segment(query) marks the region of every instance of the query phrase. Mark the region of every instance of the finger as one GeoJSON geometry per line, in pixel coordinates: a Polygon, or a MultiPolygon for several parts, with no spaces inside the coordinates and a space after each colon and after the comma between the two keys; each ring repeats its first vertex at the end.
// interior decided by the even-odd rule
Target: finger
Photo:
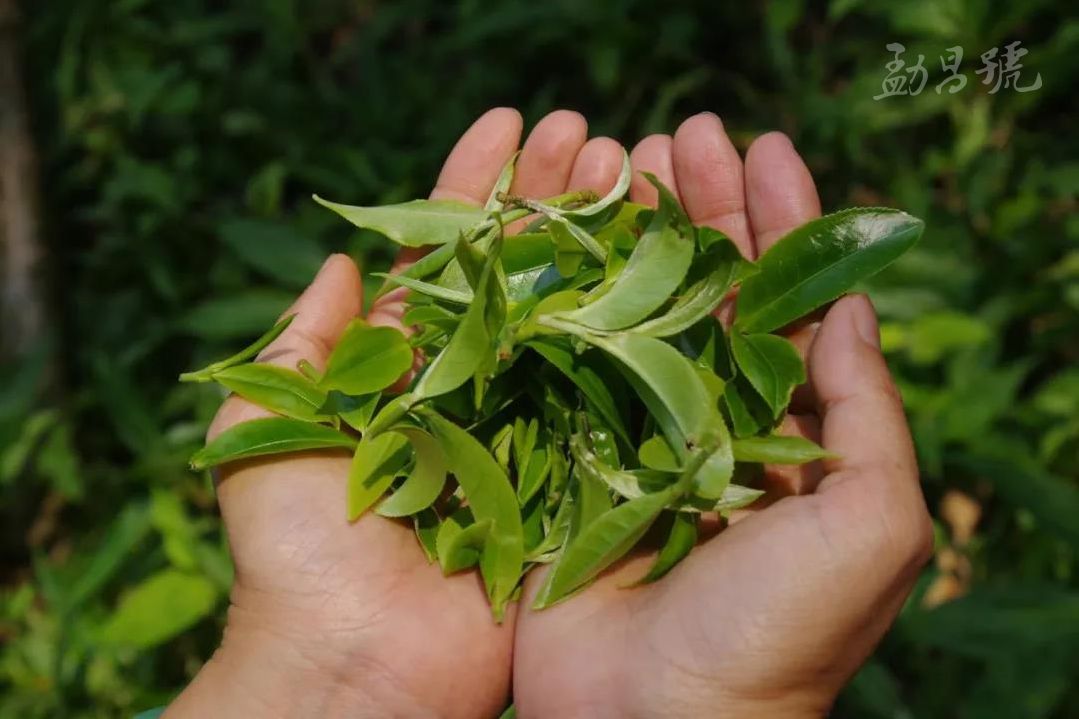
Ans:
{"type": "Polygon", "coordinates": [[[599,137],[590,140],[582,147],[574,162],[566,188],[567,191],[582,190],[591,190],[602,196],[611,190],[615,186],[622,167],[623,150],[621,144],[611,138],[599,137]]]}
{"type": "Polygon", "coordinates": [[[931,547],[932,530],[919,484],[916,460],[901,401],[880,350],[878,328],[873,308],[865,296],[856,295],[841,299],[828,311],[811,349],[808,370],[818,403],[823,446],[839,457],[823,462],[827,475],[818,486],[818,499],[831,510],[837,531],[864,532],[866,537],[885,539],[893,550],[898,546],[903,554],[917,558],[931,547]]]}
{"type": "Polygon", "coordinates": [[[746,210],[746,202],[742,160],[727,134],[719,117],[712,113],[702,113],[685,120],[673,137],[672,155],[673,165],[683,204],[693,223],[718,229],[728,235],[746,257],[754,258],[754,250],[746,210]]]}
{"type": "Polygon", "coordinates": [[[642,139],[633,149],[630,156],[633,173],[629,194],[632,202],[655,207],[658,203],[658,192],[641,173],[651,172],[678,198],[679,190],[675,175],[671,153],[672,139],[669,135],[655,134],[642,139]]]}
{"type": "Polygon", "coordinates": [[[522,118],[515,109],[502,107],[490,110],[476,120],[457,142],[444,164],[435,187],[430,195],[431,199],[453,199],[476,205],[485,203],[503,167],[518,147],[522,128],[522,118]]]}
{"type": "MultiPolygon", "coordinates": [[[[522,129],[522,118],[516,110],[511,108],[493,108],[477,119],[455,144],[444,164],[435,187],[430,195],[431,199],[450,199],[480,206],[486,202],[503,167],[517,149],[522,129]]],[[[405,309],[403,302],[408,293],[407,288],[400,287],[385,293],[376,300],[368,315],[368,321],[375,326],[391,326],[407,332],[400,321],[405,309]]],[[[390,272],[395,274],[402,271],[428,252],[426,248],[402,248],[390,272]]]]}
{"type": "MultiPolygon", "coordinates": [[[[334,254],[327,259],[313,281],[284,315],[296,315],[287,329],[259,354],[258,361],[295,369],[299,360],[305,359],[321,370],[333,347],[349,322],[360,313],[362,305],[362,284],[359,272],[354,262],[343,254],[334,254]]],[[[273,414],[236,396],[230,396],[223,404],[211,424],[208,434],[209,441],[226,429],[240,422],[273,414]]]]}
{"type": "Polygon", "coordinates": [[[536,199],[543,199],[564,192],[576,159],[587,138],[587,122],[581,114],[567,110],[557,110],[545,116],[535,127],[526,139],[517,163],[511,194],[536,199]]]}
{"type": "Polygon", "coordinates": [[[745,169],[746,201],[757,254],[762,254],[781,237],[806,222],[821,215],[821,205],[811,174],[787,137],[781,132],[771,132],[760,137],[751,144],[746,156],[745,169]]]}

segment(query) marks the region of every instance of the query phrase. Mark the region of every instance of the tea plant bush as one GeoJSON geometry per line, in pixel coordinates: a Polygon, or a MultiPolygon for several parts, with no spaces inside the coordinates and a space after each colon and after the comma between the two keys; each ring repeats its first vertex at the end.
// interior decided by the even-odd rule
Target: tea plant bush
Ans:
{"type": "Polygon", "coordinates": [[[175,385],[176,374],[237,349],[271,323],[329,250],[349,250],[371,273],[388,267],[387,243],[372,233],[352,231],[309,200],[310,192],[369,206],[424,195],[452,141],[474,116],[494,103],[516,105],[533,121],[553,107],[570,106],[588,115],[593,131],[627,139],[666,129],[699,108],[718,111],[739,145],[768,128],[788,131],[814,171],[826,208],[888,204],[924,218],[929,229],[919,245],[869,284],[915,432],[928,500],[938,519],[938,555],[894,629],[841,699],[837,717],[1066,717],[1077,703],[1079,499],[1079,225],[1075,214],[1079,174],[1074,126],[1079,23],[1061,2],[994,4],[979,0],[776,2],[761,4],[603,2],[259,1],[55,0],[23,3],[24,65],[41,168],[54,323],[49,342],[0,368],[0,485],[3,519],[3,588],[0,597],[0,716],[112,717],[164,702],[195,672],[218,640],[231,575],[210,485],[184,468],[221,396],[209,385],[175,385]],[[1039,71],[1044,85],[1028,94],[982,86],[977,55],[1015,40],[1024,43],[1024,85],[1039,71]],[[930,83],[918,96],[876,100],[890,55],[884,45],[904,42],[909,63],[924,53],[930,83]],[[942,78],[938,57],[957,44],[965,49],[966,88],[953,95],[932,90],[942,78]]]}

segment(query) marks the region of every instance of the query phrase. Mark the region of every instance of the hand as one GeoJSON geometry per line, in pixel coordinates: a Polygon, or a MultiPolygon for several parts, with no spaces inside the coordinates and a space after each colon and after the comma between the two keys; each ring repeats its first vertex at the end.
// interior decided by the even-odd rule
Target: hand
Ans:
{"type": "MultiPolygon", "coordinates": [[[[841,458],[797,472],[769,470],[771,488],[790,495],[763,509],[744,513],[727,529],[707,541],[658,583],[628,590],[619,588],[644,575],[652,558],[645,556],[627,560],[573,599],[538,613],[525,608],[542,580],[542,572],[530,573],[517,622],[514,661],[514,694],[519,717],[792,717],[825,715],[842,685],[870,653],[898,612],[931,548],[931,526],[919,486],[916,464],[901,402],[881,355],[874,311],[865,297],[852,296],[835,303],[818,326],[803,326],[791,339],[807,350],[808,386],[796,400],[808,413],[789,417],[784,429],[818,441],[841,458]]],[[[764,251],[789,230],[821,213],[811,176],[787,138],[777,132],[764,135],[750,146],[744,165],[716,116],[704,113],[687,120],[672,137],[655,135],[643,140],[632,153],[634,169],[652,171],[678,195],[694,223],[724,230],[749,258],[764,251]]],[[[636,174],[631,199],[654,204],[656,192],[636,174]]]]}
{"type": "MultiPolygon", "coordinates": [[[[351,525],[344,519],[349,456],[320,453],[231,464],[219,475],[218,496],[237,571],[223,644],[193,682],[169,708],[166,717],[254,717],[415,716],[472,717],[497,716],[509,699],[514,625],[512,610],[501,626],[494,624],[482,584],[472,572],[444,578],[437,564],[429,565],[409,527],[370,513],[351,525]]],[[[520,155],[513,194],[542,198],[583,187],[605,191],[614,185],[621,163],[621,145],[602,137],[586,142],[587,126],[577,113],[557,112],[537,124],[520,155]]],[[[262,353],[261,360],[292,368],[302,358],[321,368],[346,324],[360,312],[362,287],[358,270],[346,256],[332,256],[288,313],[297,315],[287,331],[262,353]]],[[[498,109],[486,113],[465,133],[446,161],[432,196],[483,204],[504,164],[519,147],[522,121],[516,110],[498,109]]],[[[210,428],[211,437],[237,423],[265,415],[260,409],[233,396],[225,402],[210,428]]],[[[400,326],[402,290],[381,297],[367,318],[373,324],[400,326]]],[[[402,253],[400,267],[417,257],[402,253]]]]}

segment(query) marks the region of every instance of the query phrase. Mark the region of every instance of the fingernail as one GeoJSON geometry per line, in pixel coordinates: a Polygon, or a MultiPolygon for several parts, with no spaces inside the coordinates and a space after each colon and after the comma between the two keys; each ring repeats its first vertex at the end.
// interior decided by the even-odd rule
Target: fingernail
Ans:
{"type": "Polygon", "coordinates": [[[853,321],[855,330],[864,342],[879,350],[881,346],[878,322],[872,305],[868,298],[862,295],[859,302],[853,307],[853,321]]]}

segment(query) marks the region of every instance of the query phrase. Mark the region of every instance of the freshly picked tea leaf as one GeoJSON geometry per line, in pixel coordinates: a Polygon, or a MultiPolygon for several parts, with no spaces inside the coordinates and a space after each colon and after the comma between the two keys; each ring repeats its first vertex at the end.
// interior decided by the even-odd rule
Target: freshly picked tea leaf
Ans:
{"type": "Polygon", "coordinates": [[[353,450],[343,522],[373,510],[377,521],[409,521],[426,556],[447,574],[479,568],[496,622],[519,592],[523,575],[544,563],[553,565],[533,605],[541,610],[578,592],[636,547],[654,524],[662,546],[640,583],[658,581],[694,550],[702,512],[726,514],[757,501],[765,491],[752,485],[762,464],[800,464],[833,458],[828,450],[808,440],[774,433],[806,371],[795,345],[774,332],[829,302],[912,246],[922,231],[921,221],[897,210],[856,208],[820,218],[790,232],[756,262],[747,261],[723,232],[693,225],[675,198],[654,176],[646,175],[660,195],[656,210],[624,201],[632,172],[627,156],[615,187],[602,198],[583,190],[540,201],[508,195],[516,159],[507,163],[483,209],[453,202],[421,200],[382,207],[355,207],[318,200],[354,224],[383,234],[397,244],[431,251],[384,285],[409,289],[402,321],[412,334],[355,320],[347,327],[321,373],[304,360],[293,370],[249,361],[287,327],[287,318],[241,353],[180,378],[196,382],[213,381],[280,416],[236,424],[191,458],[195,469],[260,455],[333,448],[353,450]],[[712,315],[737,290],[734,325],[726,331],[712,315]],[[523,234],[505,237],[503,227],[531,214],[523,234]],[[426,367],[410,378],[416,351],[426,358],[426,367]]]}

